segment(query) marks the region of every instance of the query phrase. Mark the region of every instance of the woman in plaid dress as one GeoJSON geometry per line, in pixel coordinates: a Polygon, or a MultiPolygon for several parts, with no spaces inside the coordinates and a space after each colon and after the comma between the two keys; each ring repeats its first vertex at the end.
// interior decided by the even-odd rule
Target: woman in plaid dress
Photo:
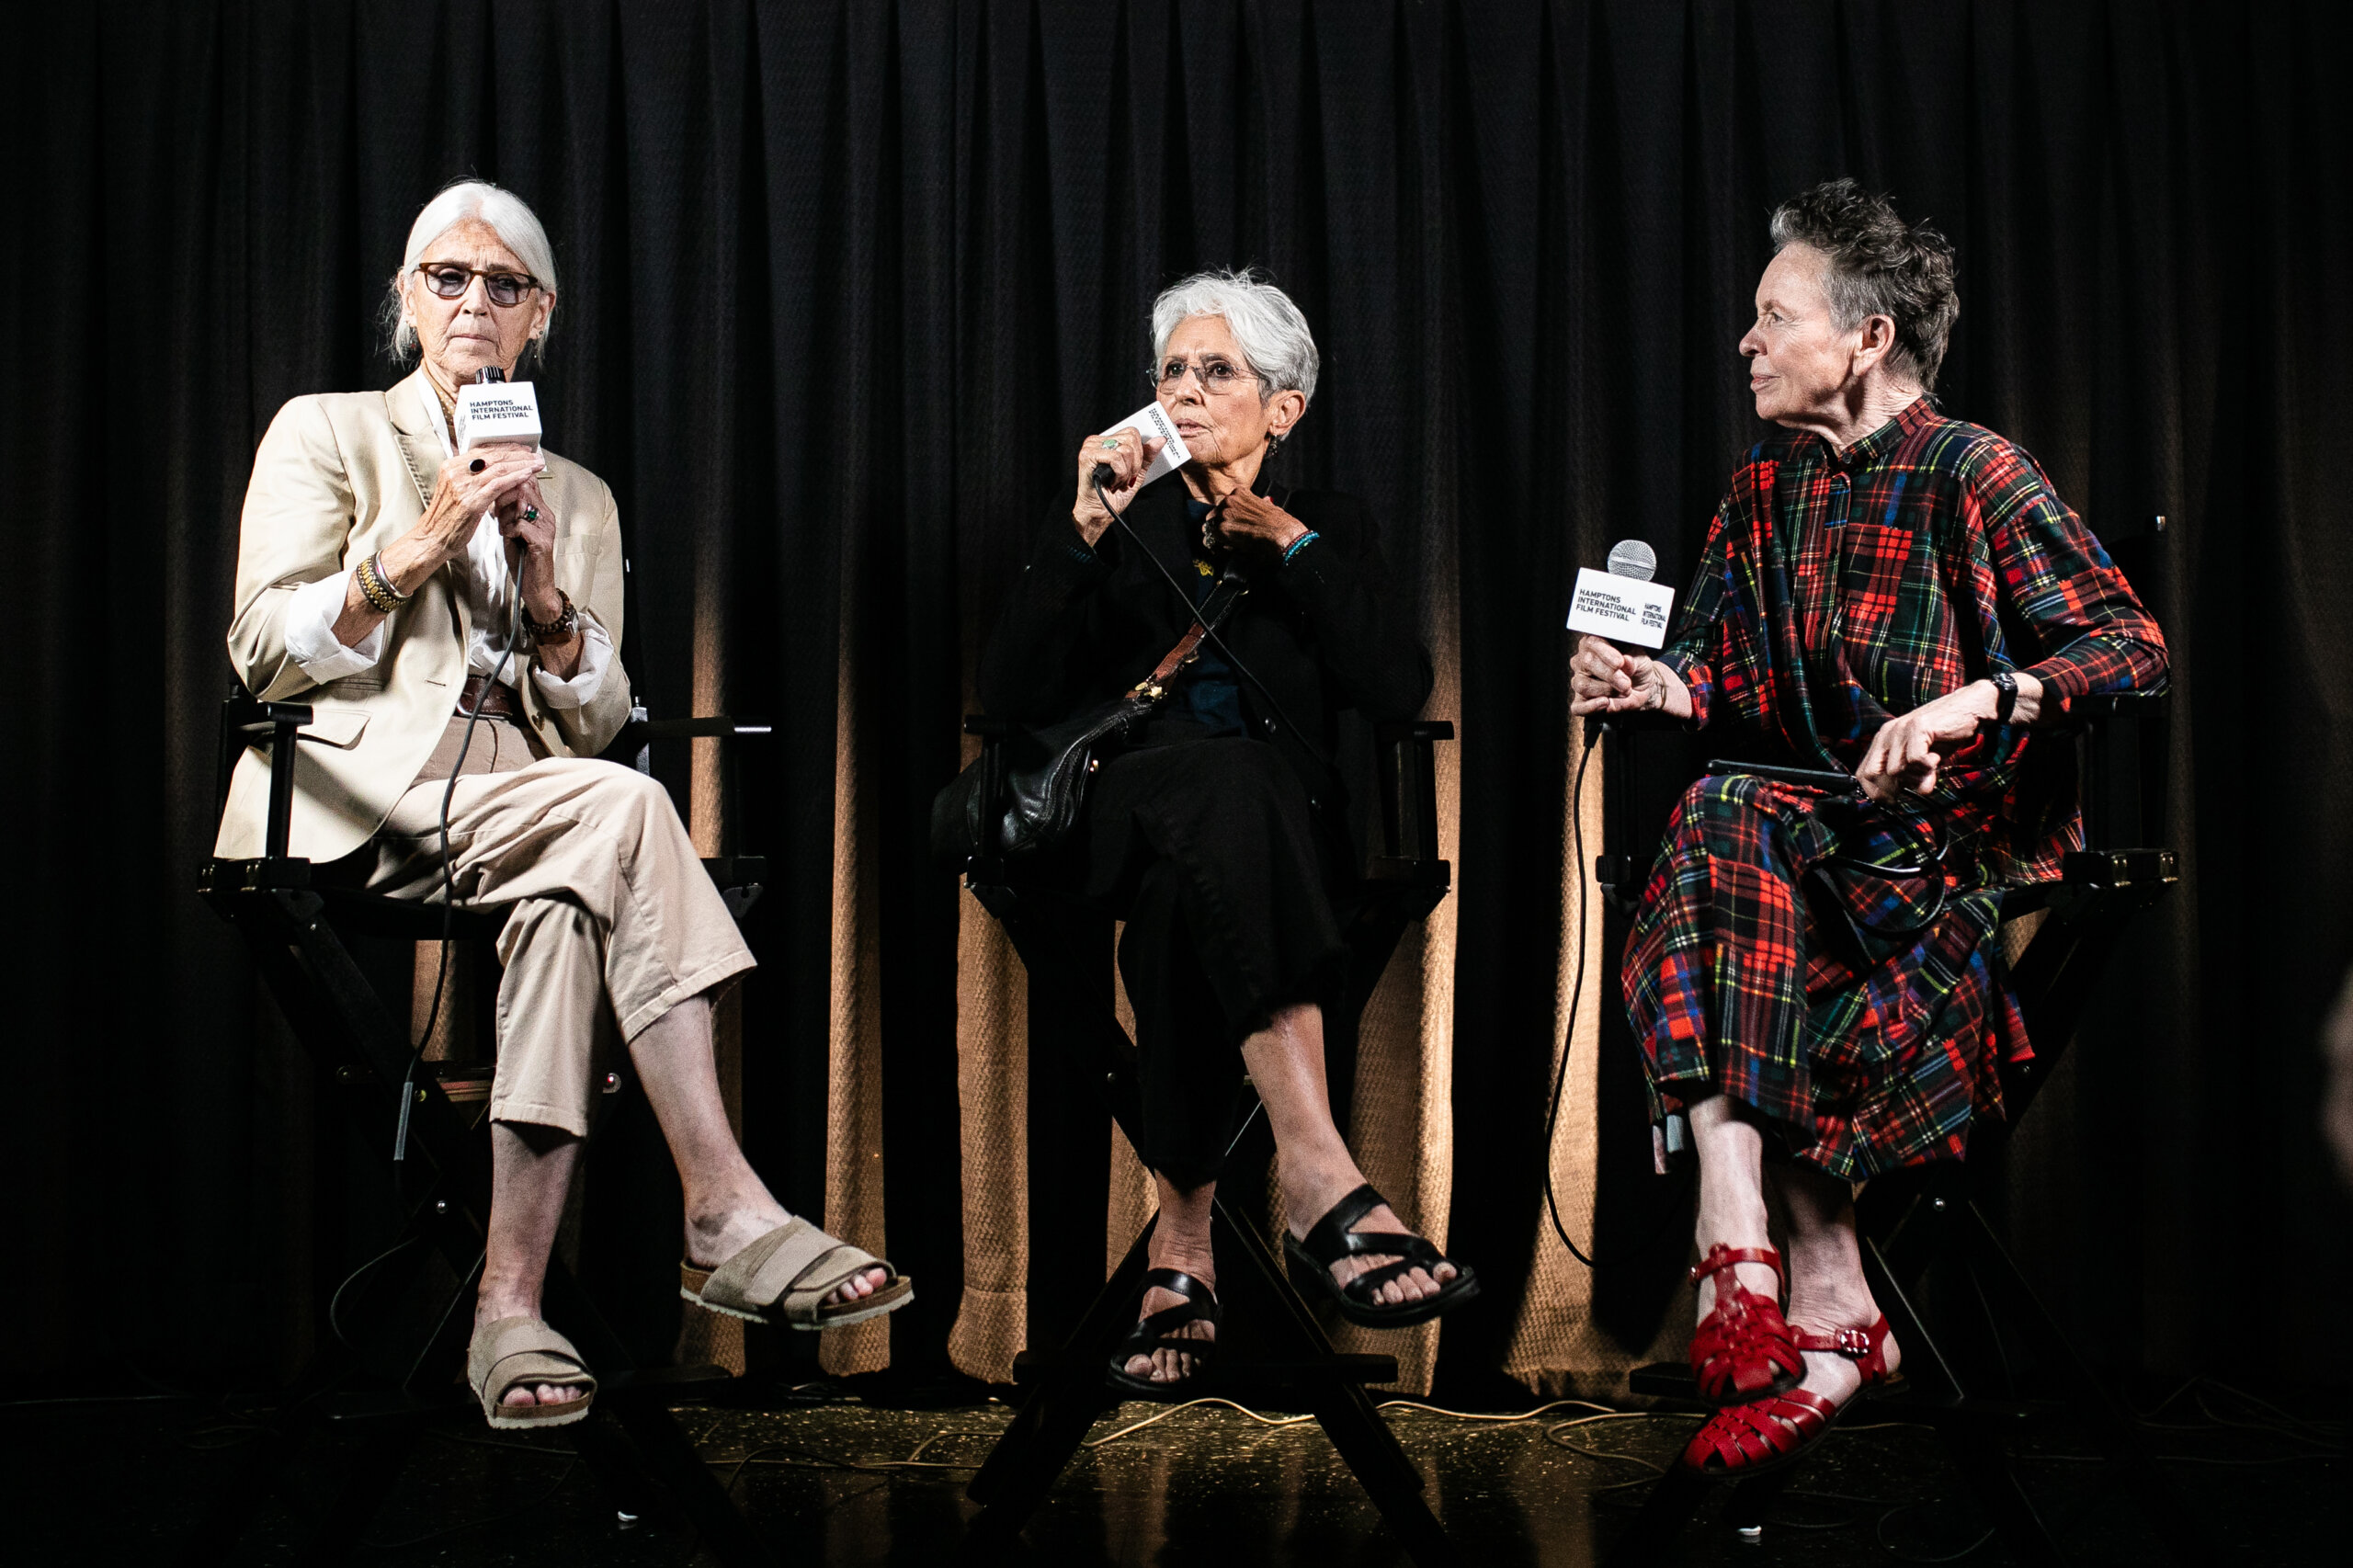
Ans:
{"type": "Polygon", "coordinates": [[[1856,775],[1859,800],[1737,773],[1702,778],[1677,806],[1622,966],[1630,1019],[1644,1051],[1654,1117],[1686,1113],[1700,1165],[1699,1325],[1690,1353],[1702,1394],[1722,1406],[1685,1453],[1695,1469],[1746,1472],[1791,1461],[1900,1359],[1860,1269],[1852,1184],[1900,1165],[1962,1155],[1972,1118],[2001,1113],[1997,1064],[2029,1049],[1992,948],[2002,887],[2052,878],[2081,835],[2063,751],[2031,733],[2076,696],[2158,686],[2167,667],[2164,639],[2103,551],[2024,451],[1989,430],[1939,415],[1928,396],[1958,309],[1949,244],[1844,179],[1793,198],[1771,220],[1777,253],[1758,286],[1756,324],[1741,340],[1758,415],[1784,428],[1747,454],[1719,508],[1673,638],[1654,659],[1585,637],[1572,663],[1574,713],[1661,710],[1698,727],[1730,728],[1783,765],[1856,775]],[[1788,1315],[1780,1311],[1782,1260],[1768,1244],[1768,1181],[1787,1213],[1788,1315]]]}

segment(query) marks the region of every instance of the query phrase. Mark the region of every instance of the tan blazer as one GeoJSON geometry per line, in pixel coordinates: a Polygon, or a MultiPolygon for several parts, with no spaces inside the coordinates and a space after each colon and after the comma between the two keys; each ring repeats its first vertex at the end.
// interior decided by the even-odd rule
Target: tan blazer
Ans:
{"type": "MultiPolygon", "coordinates": [[[[456,578],[464,562],[448,564],[388,619],[384,654],[373,668],[322,686],[313,683],[285,650],[282,618],[294,589],[344,571],[417,524],[443,458],[420,396],[421,369],[387,392],[300,396],[282,407],[258,448],[242,519],[234,617],[226,643],[247,688],[262,699],[310,702],[316,711],[298,747],[290,853],[321,862],[343,857],[372,837],[430,756],[454,710],[465,673],[469,614],[456,578]]],[[[607,484],[580,466],[549,451],[541,489],[558,522],[553,555],[558,583],[584,617],[602,624],[618,652],[622,635],[623,563],[616,506],[607,484]]],[[[610,743],[629,715],[631,688],[617,658],[591,703],[576,710],[550,710],[527,673],[518,685],[528,724],[554,756],[594,756],[610,743]]],[[[264,853],[270,767],[265,748],[249,748],[236,767],[215,850],[222,858],[254,858],[264,853]]],[[[537,664],[528,642],[518,654],[527,671],[537,664]]]]}

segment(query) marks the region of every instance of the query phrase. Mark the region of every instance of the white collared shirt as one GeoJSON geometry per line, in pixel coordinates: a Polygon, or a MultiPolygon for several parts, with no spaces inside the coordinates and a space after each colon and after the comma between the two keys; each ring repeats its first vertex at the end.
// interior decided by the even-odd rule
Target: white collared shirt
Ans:
{"type": "MultiPolygon", "coordinates": [[[[295,591],[286,609],[284,638],[288,653],[311,680],[322,684],[371,669],[384,654],[386,621],[380,621],[358,645],[346,646],[332,631],[346,606],[355,568],[306,585],[295,591]]],[[[510,629],[507,618],[514,597],[505,546],[494,512],[486,512],[468,544],[463,587],[470,621],[469,674],[489,676],[498,665],[510,629]]],[[[559,679],[540,666],[531,671],[539,694],[549,708],[576,710],[593,699],[615,654],[605,629],[584,618],[576,629],[582,642],[579,668],[569,680],[559,679]]],[[[438,399],[422,381],[419,388],[446,457],[454,451],[438,399]]],[[[519,689],[519,674],[529,644],[528,637],[499,676],[503,683],[519,689]]]]}

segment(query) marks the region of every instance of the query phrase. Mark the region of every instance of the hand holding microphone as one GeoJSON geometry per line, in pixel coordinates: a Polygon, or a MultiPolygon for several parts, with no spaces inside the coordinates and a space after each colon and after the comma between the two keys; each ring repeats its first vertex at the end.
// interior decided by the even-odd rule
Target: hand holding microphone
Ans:
{"type": "Polygon", "coordinates": [[[1654,649],[1663,645],[1674,594],[1650,582],[1656,570],[1656,553],[1643,540],[1627,539],[1611,549],[1606,574],[1581,569],[1568,627],[1582,634],[1571,661],[1572,713],[1578,716],[1659,710],[1687,721],[1694,715],[1688,693],[1677,673],[1646,653],[1622,647],[1627,641],[1654,649]]]}
{"type": "Polygon", "coordinates": [[[1664,710],[1677,718],[1688,719],[1692,712],[1688,693],[1680,679],[1665,665],[1645,654],[1622,651],[1606,639],[1584,633],[1571,662],[1572,713],[1575,715],[1664,710]]]}
{"type": "Polygon", "coordinates": [[[1151,467],[1165,444],[1160,437],[1145,437],[1132,425],[1083,439],[1077,456],[1077,493],[1072,517],[1085,543],[1091,549],[1114,520],[1095,492],[1098,487],[1123,507],[1134,493],[1141,476],[1151,467]]]}

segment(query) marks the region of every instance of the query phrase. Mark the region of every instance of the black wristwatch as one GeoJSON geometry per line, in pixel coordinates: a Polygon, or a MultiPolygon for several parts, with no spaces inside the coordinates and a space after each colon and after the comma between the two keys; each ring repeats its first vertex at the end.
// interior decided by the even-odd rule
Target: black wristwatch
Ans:
{"type": "Polygon", "coordinates": [[[1996,671],[1988,677],[1997,689],[1996,722],[2006,724],[2010,722],[2019,689],[2015,675],[2007,671],[1996,671]]]}

